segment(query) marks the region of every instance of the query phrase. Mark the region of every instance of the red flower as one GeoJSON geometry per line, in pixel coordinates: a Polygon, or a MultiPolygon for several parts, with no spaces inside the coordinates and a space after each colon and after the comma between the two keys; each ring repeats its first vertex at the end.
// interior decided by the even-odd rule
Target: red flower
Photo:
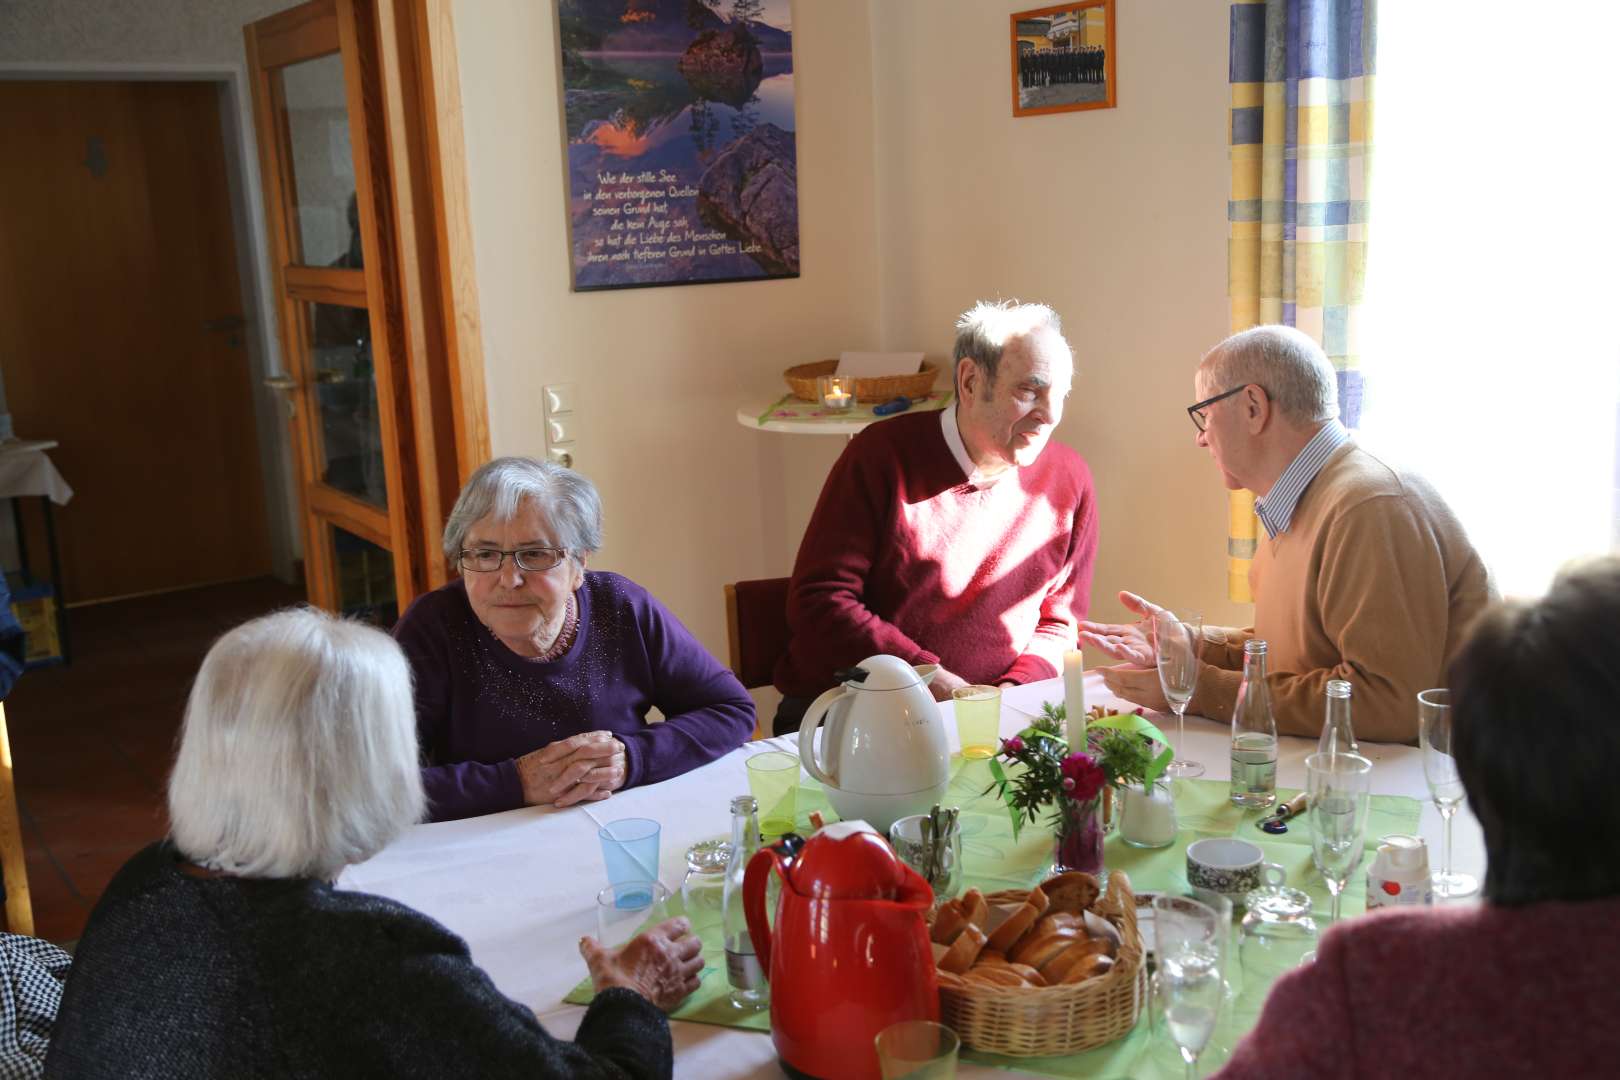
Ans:
{"type": "Polygon", "coordinates": [[[1060,765],[1064,793],[1079,802],[1088,802],[1097,797],[1106,782],[1106,774],[1098,762],[1086,753],[1073,753],[1064,758],[1060,765]]]}
{"type": "Polygon", "coordinates": [[[1002,753],[1009,755],[1015,755],[1023,751],[1026,746],[1023,741],[1018,735],[1002,740],[1002,753]]]}

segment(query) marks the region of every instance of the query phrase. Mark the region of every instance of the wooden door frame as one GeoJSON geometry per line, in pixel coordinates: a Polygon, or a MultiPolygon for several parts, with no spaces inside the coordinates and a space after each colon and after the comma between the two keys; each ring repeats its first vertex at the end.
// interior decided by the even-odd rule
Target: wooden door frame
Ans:
{"type": "Polygon", "coordinates": [[[263,213],[264,204],[246,64],[191,64],[94,62],[0,62],[0,81],[113,81],[204,82],[220,84],[227,99],[222,114],[228,171],[233,175],[231,198],[233,226],[245,225],[236,237],[243,272],[242,291],[253,299],[244,313],[251,318],[257,354],[250,357],[255,422],[259,429],[260,467],[265,489],[273,568],[278,579],[295,581],[296,539],[299,533],[291,446],[278,396],[264,387],[263,379],[279,370],[280,342],[270,269],[269,243],[263,213]]]}
{"type": "MultiPolygon", "coordinates": [[[[378,246],[364,267],[374,337],[387,358],[387,378],[378,382],[378,404],[392,428],[384,430],[385,454],[389,456],[388,513],[394,542],[396,593],[401,611],[418,593],[444,584],[450,575],[438,541],[462,481],[490,455],[476,282],[474,275],[458,74],[450,0],[328,0],[329,13],[313,13],[318,20],[334,19],[345,54],[357,58],[359,68],[344,63],[349,120],[367,154],[355,164],[363,233],[378,246]]],[[[279,300],[295,277],[305,291],[324,287],[317,268],[273,266],[274,294],[279,300]]],[[[259,123],[275,122],[268,82],[253,87],[259,123]]],[[[274,176],[265,182],[267,192],[286,201],[285,184],[274,176]]],[[[264,46],[256,32],[243,29],[249,57],[264,46]]],[[[299,20],[289,16],[286,33],[299,34],[299,20]]],[[[280,56],[260,56],[265,67],[279,66],[280,56]]],[[[292,250],[285,236],[279,250],[292,250]]]]}

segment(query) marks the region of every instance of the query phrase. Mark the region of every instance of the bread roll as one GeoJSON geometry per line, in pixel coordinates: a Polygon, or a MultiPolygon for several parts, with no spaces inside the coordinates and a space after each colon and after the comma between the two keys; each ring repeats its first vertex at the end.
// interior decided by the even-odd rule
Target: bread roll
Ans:
{"type": "Polygon", "coordinates": [[[1077,930],[1083,932],[1087,932],[1087,924],[1083,915],[1063,912],[1045,914],[1035,925],[1032,932],[1042,934],[1061,929],[1077,930]]]}
{"type": "Polygon", "coordinates": [[[1104,937],[1111,941],[1114,947],[1110,954],[1117,955],[1117,950],[1123,943],[1123,936],[1117,927],[1106,919],[1092,911],[1083,912],[1084,926],[1091,937],[1104,937]]]}
{"type": "Polygon", "coordinates": [[[967,972],[977,958],[986,943],[986,937],[977,927],[970,924],[962,929],[943,957],[939,959],[937,966],[942,970],[960,974],[967,972]]]}
{"type": "Polygon", "coordinates": [[[968,922],[982,931],[988,932],[987,928],[989,917],[989,906],[982,893],[977,888],[971,888],[966,891],[961,899],[964,914],[968,922]]]}
{"type": "Polygon", "coordinates": [[[1009,954],[1009,961],[1028,965],[1041,971],[1043,966],[1065,948],[1077,941],[1087,941],[1082,932],[1071,930],[1055,930],[1044,934],[1027,936],[1009,954]]]}
{"type": "Polygon", "coordinates": [[[1036,987],[1044,987],[1049,985],[1048,981],[1042,974],[1026,965],[1018,964],[1008,964],[1008,968],[1023,979],[1029,985],[1036,987]]]}
{"type": "Polygon", "coordinates": [[[1105,954],[1094,954],[1088,956],[1071,970],[1062,982],[1064,986],[1084,981],[1090,978],[1101,975],[1110,970],[1114,964],[1114,960],[1105,954]]]}
{"type": "Polygon", "coordinates": [[[1049,984],[1056,985],[1065,982],[1074,969],[1087,963],[1090,957],[1098,955],[1108,955],[1112,944],[1105,939],[1092,939],[1071,943],[1039,968],[1040,973],[1049,984]]]}
{"type": "Polygon", "coordinates": [[[1030,930],[1041,913],[1041,909],[1032,903],[1025,903],[1014,910],[1003,919],[989,938],[989,947],[1004,951],[1008,950],[1030,930]]]}
{"type": "Polygon", "coordinates": [[[948,945],[952,943],[968,923],[962,900],[949,900],[939,908],[935,915],[931,936],[932,942],[948,945]]]}
{"type": "Polygon", "coordinates": [[[1049,900],[1048,911],[1080,914],[1092,906],[1100,894],[1100,889],[1096,878],[1090,874],[1072,871],[1056,876],[1039,886],[1049,900]]]}
{"type": "Polygon", "coordinates": [[[1006,965],[1009,961],[1003,952],[992,947],[987,947],[981,950],[974,965],[1006,965]]]}

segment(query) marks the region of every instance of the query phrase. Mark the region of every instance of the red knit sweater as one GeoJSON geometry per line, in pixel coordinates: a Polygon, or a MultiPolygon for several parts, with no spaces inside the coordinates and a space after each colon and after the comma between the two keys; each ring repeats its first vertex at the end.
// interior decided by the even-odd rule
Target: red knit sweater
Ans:
{"type": "MultiPolygon", "coordinates": [[[[1511,909],[1488,904],[1432,909],[1387,909],[1348,922],[1324,935],[1315,964],[1291,972],[1272,987],[1258,1026],[1241,1042],[1218,1077],[1227,1080],[1260,1078],[1459,1077],[1612,1077],[1620,1062],[1620,897],[1586,902],[1545,902],[1511,909]]],[[[1592,858],[1612,858],[1595,845],[1592,858]]]]}
{"type": "Polygon", "coordinates": [[[972,683],[1027,682],[1058,675],[1064,650],[1075,648],[1078,621],[1086,616],[1098,535],[1095,497],[1088,467],[1073,449],[1050,442],[1034,463],[981,488],[970,486],[944,438],[938,413],[928,411],[874,424],[853,439],[832,468],[798,552],[788,604],[792,643],[775,671],[775,685],[786,695],[813,696],[833,685],[833,672],[876,654],[892,654],[913,663],[938,663],[972,683]]]}

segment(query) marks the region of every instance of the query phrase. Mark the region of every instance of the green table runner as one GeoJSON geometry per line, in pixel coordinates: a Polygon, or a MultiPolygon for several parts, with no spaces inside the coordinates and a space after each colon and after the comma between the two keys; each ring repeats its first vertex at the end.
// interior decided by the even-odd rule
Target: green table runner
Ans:
{"type": "MultiPolygon", "coordinates": [[[[1136,893],[1186,887],[1185,850],[1189,843],[1206,836],[1237,836],[1260,845],[1266,859],[1284,866],[1289,884],[1305,890],[1313,897],[1320,927],[1326,930],[1329,900],[1325,886],[1312,864],[1309,828],[1302,822],[1283,835],[1264,834],[1253,825],[1266,814],[1231,806],[1227,782],[1197,779],[1174,782],[1179,827],[1175,843],[1161,850],[1130,848],[1111,831],[1104,846],[1107,869],[1125,871],[1136,893]]],[[[1047,875],[1052,863],[1052,835],[1045,827],[1026,827],[1015,841],[1005,805],[984,791],[992,784],[987,762],[957,759],[944,803],[961,807],[964,881],[985,891],[1030,887],[1047,875]]],[[[1055,1077],[1149,1075],[1181,1076],[1179,1059],[1168,1043],[1156,1053],[1145,1016],[1128,1037],[1082,1054],[1053,1058],[1012,1058],[964,1050],[963,1059],[1055,1077]]],[[[704,971],[699,989],[670,1016],[674,1019],[769,1031],[769,1010],[742,1014],[730,1006],[718,912],[688,912],[703,943],[704,971]]],[[[1200,1065],[1213,1066],[1256,1021],[1266,986],[1243,986],[1234,1008],[1228,1010],[1200,1065]]],[[[1368,860],[1382,835],[1416,832],[1421,806],[1416,800],[1402,796],[1374,795],[1368,823],[1368,860]]],[[[821,810],[829,820],[834,818],[821,785],[805,777],[799,793],[797,824],[808,833],[810,811],[821,810]]],[[[1341,914],[1346,917],[1364,911],[1364,860],[1343,896],[1341,914]]],[[[587,1004],[593,996],[588,978],[565,998],[570,1003],[587,1004]]],[[[672,914],[684,913],[678,890],[672,901],[672,914]]],[[[1287,799],[1297,791],[1280,788],[1278,798],[1287,799]]],[[[1235,967],[1237,937],[1234,929],[1233,962],[1235,967]]]]}

